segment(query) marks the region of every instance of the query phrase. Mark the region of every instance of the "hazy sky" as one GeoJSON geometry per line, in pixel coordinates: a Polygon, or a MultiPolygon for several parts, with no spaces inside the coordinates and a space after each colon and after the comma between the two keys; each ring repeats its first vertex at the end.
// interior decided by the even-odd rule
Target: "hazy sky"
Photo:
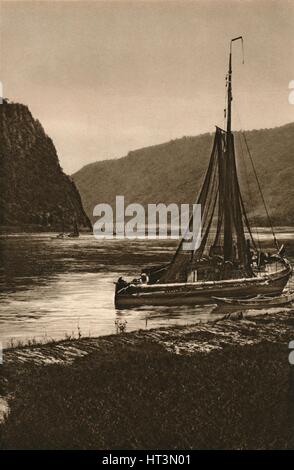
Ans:
{"type": "Polygon", "coordinates": [[[61,163],[66,172],[71,173],[85,164],[98,160],[123,156],[130,150],[166,141],[178,137],[213,131],[215,124],[222,126],[225,90],[224,79],[227,69],[229,39],[242,34],[244,38],[245,62],[243,66],[240,45],[236,43],[234,50],[233,94],[238,113],[234,108],[233,123],[235,128],[240,128],[239,114],[242,127],[246,129],[277,126],[294,120],[294,105],[289,105],[289,82],[294,79],[294,0],[254,1],[240,0],[182,1],[164,1],[115,1],[29,1],[1,1],[1,25],[0,64],[5,96],[11,100],[27,104],[35,117],[39,119],[56,145],[61,163]]]}

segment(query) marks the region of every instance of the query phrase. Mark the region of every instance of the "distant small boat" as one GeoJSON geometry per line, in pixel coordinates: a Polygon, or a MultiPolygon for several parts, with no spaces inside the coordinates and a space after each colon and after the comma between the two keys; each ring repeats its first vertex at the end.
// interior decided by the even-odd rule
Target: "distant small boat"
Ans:
{"type": "Polygon", "coordinates": [[[272,307],[290,304],[294,301],[294,291],[290,292],[291,291],[287,291],[279,296],[274,297],[263,295],[259,295],[255,297],[247,299],[219,297],[213,297],[213,301],[214,299],[218,305],[222,305],[241,306],[248,308],[265,307],[270,306],[272,307]]]}
{"type": "Polygon", "coordinates": [[[74,222],[73,231],[67,235],[70,238],[78,238],[79,236],[79,231],[77,221],[75,220],[74,222]]]}
{"type": "Polygon", "coordinates": [[[53,237],[50,238],[54,239],[61,239],[63,240],[67,238],[79,238],[80,235],[77,222],[76,219],[73,223],[73,231],[68,234],[67,235],[64,231],[53,237]]]}

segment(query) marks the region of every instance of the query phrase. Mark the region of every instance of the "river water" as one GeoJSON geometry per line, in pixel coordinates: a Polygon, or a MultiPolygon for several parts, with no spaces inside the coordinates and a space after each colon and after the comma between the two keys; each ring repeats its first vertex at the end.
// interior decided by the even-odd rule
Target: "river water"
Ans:
{"type": "MultiPolygon", "coordinates": [[[[214,306],[184,307],[152,307],[127,310],[116,310],[114,306],[114,283],[119,276],[134,277],[140,273],[141,267],[169,262],[177,243],[173,240],[155,240],[151,241],[141,240],[97,240],[91,235],[83,235],[78,239],[55,239],[53,234],[43,234],[4,235],[0,239],[1,266],[0,289],[0,341],[6,346],[31,339],[39,340],[60,339],[68,335],[94,336],[112,334],[116,332],[115,320],[126,320],[126,331],[172,325],[183,325],[216,318],[224,313],[214,306]]],[[[294,262],[294,233],[289,230],[279,232],[278,237],[281,243],[286,243],[288,258],[294,262]]],[[[258,235],[264,244],[270,241],[270,236],[266,231],[258,235]]]]}

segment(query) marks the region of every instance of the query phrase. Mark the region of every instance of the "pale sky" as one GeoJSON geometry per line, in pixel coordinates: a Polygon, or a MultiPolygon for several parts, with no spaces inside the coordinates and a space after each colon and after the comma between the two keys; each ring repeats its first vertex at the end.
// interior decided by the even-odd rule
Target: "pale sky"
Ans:
{"type": "Polygon", "coordinates": [[[289,82],[294,79],[294,0],[248,0],[140,1],[120,1],[21,1],[1,1],[1,26],[0,63],[4,94],[10,100],[26,104],[54,141],[62,167],[70,174],[88,163],[109,158],[121,157],[130,150],[167,141],[173,138],[213,131],[215,125],[223,126],[223,114],[225,90],[224,80],[227,70],[229,42],[232,37],[244,35],[245,62],[242,66],[241,44],[235,44],[233,54],[233,92],[234,98],[233,127],[246,129],[272,127],[294,121],[294,106],[289,103],[289,82]]]}

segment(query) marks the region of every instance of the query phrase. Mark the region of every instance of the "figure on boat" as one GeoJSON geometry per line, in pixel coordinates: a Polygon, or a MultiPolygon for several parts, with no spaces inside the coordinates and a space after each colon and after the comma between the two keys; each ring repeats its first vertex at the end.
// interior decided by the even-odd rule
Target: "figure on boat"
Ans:
{"type": "MultiPolygon", "coordinates": [[[[292,272],[290,264],[284,257],[283,249],[278,245],[266,206],[265,207],[273,234],[276,251],[274,255],[266,254],[256,244],[246,212],[239,184],[236,164],[234,138],[231,127],[232,117],[232,45],[234,41],[243,41],[242,36],[232,40],[230,44],[229,67],[227,78],[227,91],[226,130],[216,127],[209,165],[197,201],[201,206],[201,244],[194,252],[183,249],[184,238],[182,239],[170,263],[164,266],[145,268],[138,279],[128,283],[120,278],[116,285],[115,303],[118,308],[145,304],[158,305],[177,305],[207,303],[215,297],[252,297],[256,295],[280,295],[287,283],[292,272]]],[[[192,213],[188,229],[191,233],[193,218],[192,213]]]]}

